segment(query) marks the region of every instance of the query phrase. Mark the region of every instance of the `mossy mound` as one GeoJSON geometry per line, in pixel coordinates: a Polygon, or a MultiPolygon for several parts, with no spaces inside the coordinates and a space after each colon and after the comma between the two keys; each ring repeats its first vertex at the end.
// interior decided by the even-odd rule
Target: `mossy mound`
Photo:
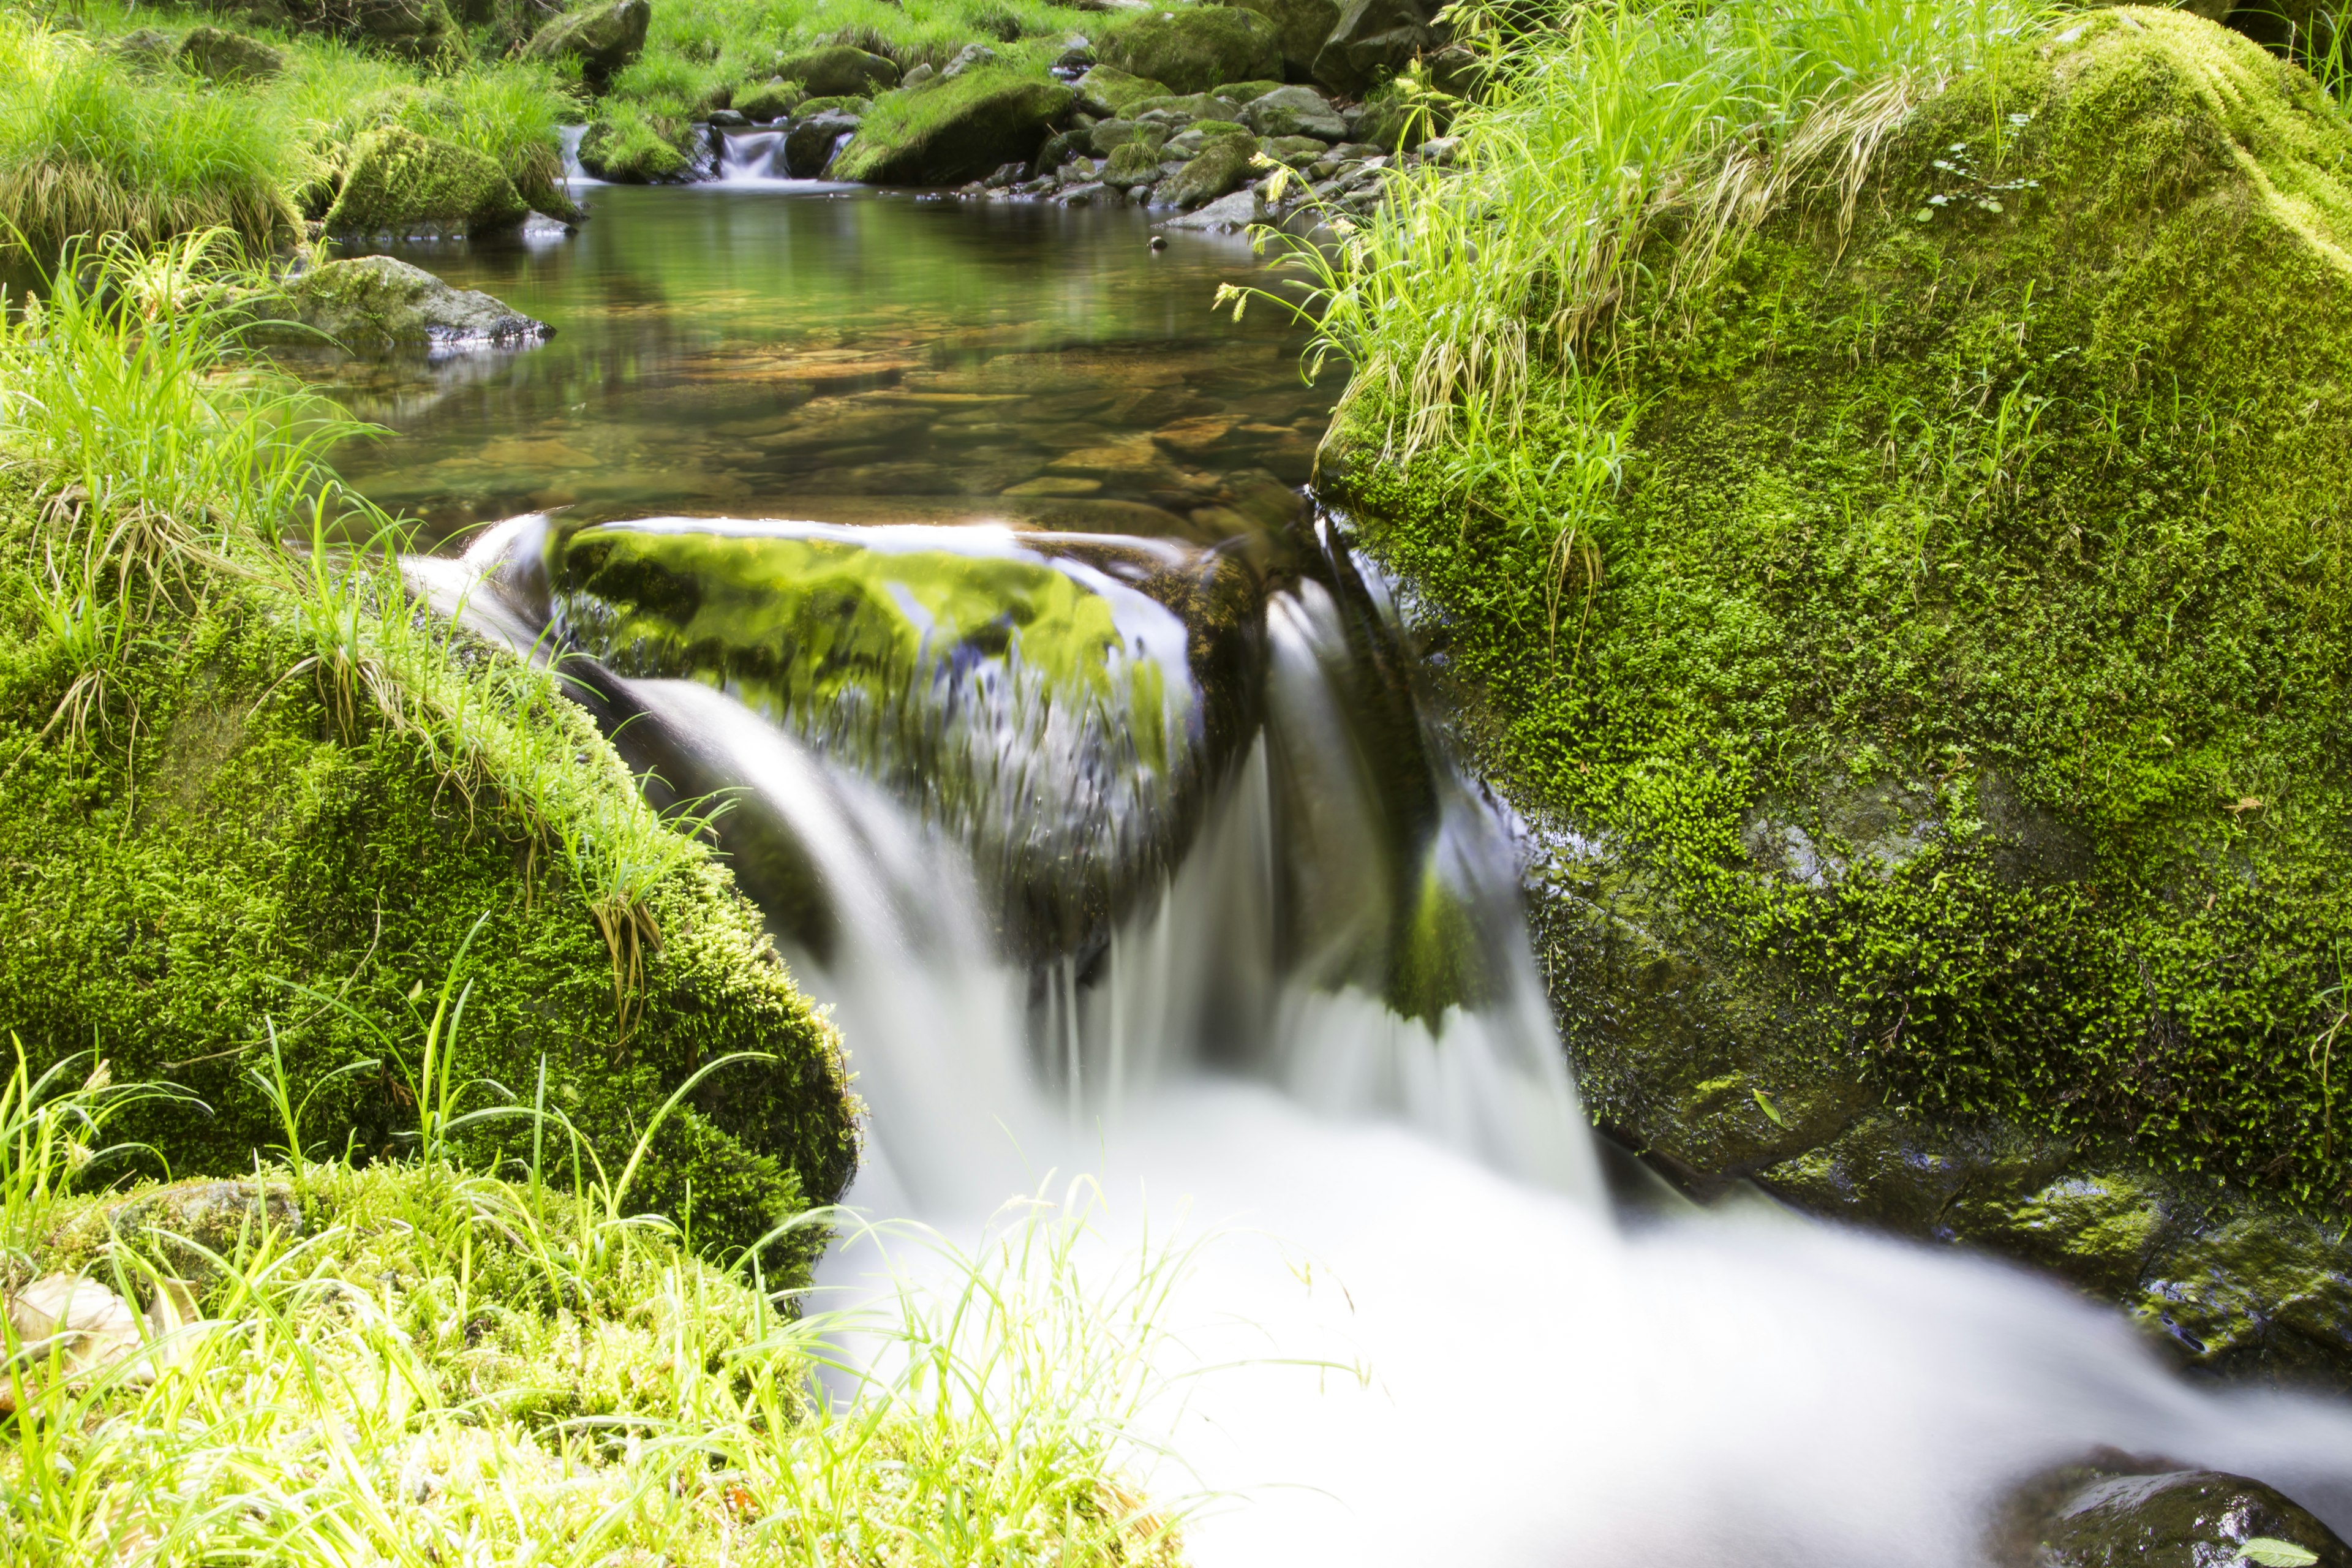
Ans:
{"type": "Polygon", "coordinates": [[[900,68],[892,58],[845,45],[821,48],[782,59],[774,73],[784,80],[800,82],[807,95],[817,97],[865,97],[899,86],[900,68]]]}
{"type": "Polygon", "coordinates": [[[1256,11],[1227,6],[1202,6],[1148,16],[1114,32],[1097,47],[1102,62],[1132,75],[1157,80],[1177,93],[1201,93],[1226,82],[1282,78],[1284,67],[1283,34],[1274,22],[1256,11]]]}
{"type": "Polygon", "coordinates": [[[983,177],[1007,163],[1030,161],[1076,99],[1070,87],[1007,67],[990,66],[879,98],[832,165],[832,178],[876,184],[910,185],[955,184],[983,177]]]}
{"type": "Polygon", "coordinates": [[[552,19],[534,34],[520,52],[524,59],[543,61],[575,60],[590,80],[601,83],[638,58],[645,46],[652,12],[648,0],[609,0],[604,4],[591,5],[552,19]]]}
{"type": "Polygon", "coordinates": [[[583,168],[597,178],[622,184],[659,184],[692,179],[698,174],[698,163],[687,145],[696,138],[692,124],[671,116],[648,113],[637,104],[610,100],[602,104],[579,145],[578,156],[583,168]]]}
{"type": "Polygon", "coordinates": [[[388,125],[362,134],[352,145],[344,160],[340,186],[322,216],[327,232],[340,236],[432,231],[478,237],[519,226],[529,210],[511,181],[496,162],[480,152],[388,125]]]}
{"type": "MultiPolygon", "coordinates": [[[[699,1068],[734,1051],[764,1053],[707,1078],[655,1137],[632,1204],[692,1218],[698,1243],[739,1247],[844,1186],[856,1157],[852,1108],[835,1037],[786,975],[752,908],[702,847],[654,826],[625,769],[586,717],[500,656],[454,644],[448,678],[464,682],[476,754],[507,759],[487,772],[457,766],[446,738],[384,716],[389,667],[327,676],[289,593],[197,564],[110,666],[84,723],[50,724],[81,668],[41,596],[41,526],[19,494],[0,507],[0,749],[10,761],[0,840],[11,874],[0,889],[0,1020],[39,1061],[95,1049],[119,1081],[170,1080],[203,1104],[143,1104],[115,1128],[182,1172],[237,1172],[290,1136],[268,1089],[283,1067],[307,1145],[368,1156],[411,1148],[421,1113],[413,1091],[436,998],[467,988],[446,1071],[463,1110],[535,1101],[543,1062],[546,1096],[615,1174],[656,1110],[699,1068]],[[616,836],[663,853],[625,910],[582,866],[616,836]],[[525,766],[562,771],[561,792],[522,785],[525,766]]],[[[529,1127],[494,1121],[467,1134],[468,1149],[529,1152],[529,1127]]],[[[547,1130],[550,1173],[570,1181],[572,1145],[561,1128],[547,1130]]]]}
{"type": "MultiPolygon", "coordinates": [[[[2352,901],[2352,505],[2340,458],[2352,441],[2352,128],[2306,74],[2189,14],[2126,8],[2082,16],[2000,83],[1968,79],[1912,112],[1878,152],[1849,229],[1828,197],[1773,218],[1710,289],[1633,300],[1591,361],[1633,421],[1622,489],[1588,558],[1451,491],[1433,462],[1402,474],[1359,450],[1349,481],[1378,548],[1418,584],[1429,630],[1478,712],[1483,761],[1549,837],[1538,913],[1561,1015],[1595,1112],[1688,1173],[1748,1175],[1827,1144],[1882,1100],[1932,1127],[2018,1123],[2124,1160],[2229,1178],[2320,1212],[2342,1211],[2352,1157],[2339,1040],[2352,901]]],[[[1536,466],[1575,439],[1564,419],[1535,430],[1536,466]]],[[[1650,277],[1672,275],[1672,235],[1642,258],[1650,277]]]]}

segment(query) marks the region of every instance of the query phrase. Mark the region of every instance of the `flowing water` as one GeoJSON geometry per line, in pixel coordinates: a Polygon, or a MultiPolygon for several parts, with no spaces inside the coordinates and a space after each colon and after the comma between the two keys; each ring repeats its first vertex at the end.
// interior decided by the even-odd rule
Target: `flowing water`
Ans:
{"type": "MultiPolygon", "coordinates": [[[[1098,1268],[1174,1224],[1234,1227],[1202,1251],[1175,1303],[1191,1359],[1235,1363],[1156,1415],[1173,1455],[1156,1484],[1223,1495],[1188,1531],[1201,1564],[1967,1563],[2002,1486],[2099,1443],[2257,1475],[2352,1528],[2352,1413],[2341,1402],[2191,1389],[2165,1373],[2117,1317],[2006,1268],[1818,1227],[1757,1207],[1624,1224],[1611,1212],[1521,924],[1514,825],[1455,773],[1425,719],[1410,647],[1377,574],[1286,488],[1327,404],[1292,376],[1297,338],[1208,321],[1210,287],[1252,267],[1245,250],[1187,241],[1155,258],[1129,216],[831,200],[773,191],[614,193],[571,249],[431,258],[559,326],[554,348],[456,373],[415,366],[334,373],[400,425],[362,480],[444,526],[529,510],[422,576],[518,644],[552,631],[583,654],[581,689],[660,799],[735,791],[721,832],[808,988],[835,1007],[872,1118],[854,1203],[975,1241],[998,1205],[1052,1171],[1094,1173],[1108,1196],[1098,1268]]],[[[864,1289],[875,1261],[853,1247],[828,1262],[830,1284],[864,1289]]]]}

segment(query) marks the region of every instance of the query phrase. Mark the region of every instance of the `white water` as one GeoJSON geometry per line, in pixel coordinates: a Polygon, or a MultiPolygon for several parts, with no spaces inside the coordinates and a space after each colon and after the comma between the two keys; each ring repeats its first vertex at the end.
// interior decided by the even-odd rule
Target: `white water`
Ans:
{"type": "MultiPolygon", "coordinates": [[[[1347,982],[1382,910],[1376,802],[1349,730],[1329,601],[1313,589],[1275,605],[1267,730],[1162,900],[1120,932],[1095,982],[1050,972],[1034,1004],[1028,977],[993,961],[969,865],[911,812],[698,683],[636,682],[632,694],[790,821],[816,857],[844,936],[829,966],[796,956],[803,982],[835,1008],[871,1110],[869,1157],[852,1200],[875,1214],[917,1216],[971,1247],[994,1207],[1053,1170],[1095,1172],[1110,1195],[1098,1267],[1175,1222],[1234,1228],[1203,1251],[1176,1305],[1191,1359],[1256,1362],[1197,1382],[1165,1434],[1181,1460],[1151,1477],[1161,1494],[1223,1493],[1188,1529],[1189,1555],[1203,1568],[1460,1564],[1932,1565],[1971,1563],[1986,1508],[2007,1482],[2099,1443],[2261,1477],[2344,1530],[2352,1527],[2352,1410],[2341,1402],[2192,1390],[2165,1373],[2121,1321],[2021,1272],[1752,1212],[1622,1231],[1609,1215],[1507,890],[1508,847],[1494,819],[1455,788],[1432,861],[1478,916],[1496,984],[1433,1036],[1347,982]],[[1361,1368],[1354,1377],[1284,1361],[1361,1368]]],[[[832,1285],[866,1289],[874,1259],[854,1249],[829,1262],[832,1285]]]]}

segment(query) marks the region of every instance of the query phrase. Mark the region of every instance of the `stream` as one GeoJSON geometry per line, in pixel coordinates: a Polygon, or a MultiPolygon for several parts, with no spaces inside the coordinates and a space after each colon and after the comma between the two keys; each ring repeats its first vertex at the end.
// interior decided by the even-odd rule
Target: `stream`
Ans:
{"type": "MultiPolygon", "coordinates": [[[[743,181],[698,190],[601,189],[578,237],[541,246],[406,247],[400,254],[555,325],[552,342],[528,353],[317,365],[321,383],[395,433],[344,462],[367,494],[423,519],[438,554],[418,574],[492,636],[577,649],[580,691],[660,802],[730,794],[719,834],[806,989],[835,1010],[871,1116],[852,1204],[978,1245],[1005,1200],[1089,1173],[1103,1192],[1091,1264],[1108,1283],[1146,1239],[1209,1235],[1171,1302],[1184,1369],[1228,1363],[1151,1411],[1136,1458],[1159,1496],[1212,1495],[1185,1540],[1201,1564],[1969,1564],[2003,1487],[2100,1444],[2259,1477],[2352,1531],[2352,1413],[2340,1402],[2184,1384],[2117,1318],[2019,1269],[1808,1224],[1756,1199],[1715,1210],[1618,1210],[1577,1104],[1520,914],[1521,827],[1454,768],[1390,584],[1301,490],[1336,392],[1298,376],[1302,333],[1263,301],[1237,324],[1208,310],[1219,281],[1271,282],[1244,241],[1175,234],[1155,253],[1144,214],[982,205],[743,181]]],[[[822,1281],[845,1299],[875,1289],[875,1249],[851,1243],[827,1260],[822,1281]]]]}

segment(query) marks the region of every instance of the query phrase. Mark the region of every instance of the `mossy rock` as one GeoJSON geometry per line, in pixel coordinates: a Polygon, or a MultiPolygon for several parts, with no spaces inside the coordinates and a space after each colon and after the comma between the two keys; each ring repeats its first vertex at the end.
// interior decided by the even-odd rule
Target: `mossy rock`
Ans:
{"type": "Polygon", "coordinates": [[[2053,1467],[2014,1487],[1998,1511],[1985,1545],[1991,1568],[2205,1568],[2206,1564],[2295,1563],[2313,1568],[2352,1568],[2352,1549],[2318,1517],[2267,1483],[2249,1477],[2194,1468],[2172,1459],[2099,1448],[2075,1463],[2053,1467]]]}
{"type": "MultiPolygon", "coordinates": [[[[1276,28],[1282,63],[1281,77],[1295,83],[1310,79],[1314,64],[1323,46],[1340,19],[1340,8],[1335,0],[1224,0],[1228,3],[1265,16],[1276,28]]],[[[1278,80],[1267,86],[1280,86],[1278,80]]]]}
{"type": "MultiPolygon", "coordinates": [[[[458,640],[445,675],[463,688],[483,770],[453,766],[452,742],[385,720],[374,699],[322,675],[287,592],[195,565],[109,670],[103,703],[82,738],[44,728],[79,669],[36,610],[37,531],[22,491],[0,502],[0,742],[16,760],[0,826],[0,1016],[37,1064],[94,1048],[118,1082],[170,1081],[192,1098],[132,1105],[109,1130],[187,1173],[239,1173],[290,1136],[266,1086],[283,1069],[306,1148],[373,1156],[412,1150],[419,1112],[410,1087],[436,996],[466,987],[462,1021],[445,1035],[460,1109],[534,1102],[543,1066],[547,1098],[615,1174],[656,1110],[700,1068],[735,1051],[760,1053],[707,1078],[654,1137],[630,1206],[692,1216],[698,1244],[737,1248],[844,1187],[856,1154],[853,1109],[835,1037],[786,974],[753,909],[707,850],[655,823],[624,765],[584,713],[541,689],[505,656],[458,640]],[[562,846],[595,850],[625,833],[633,845],[669,845],[622,929],[562,846]],[[566,774],[561,796],[520,791],[523,762],[566,774]]],[[[528,1127],[491,1121],[459,1136],[467,1159],[530,1153],[528,1127]]],[[[572,1180],[572,1144],[560,1128],[546,1136],[550,1179],[572,1180]]]]}
{"type": "Polygon", "coordinates": [[[833,162],[834,178],[898,185],[951,184],[983,177],[1007,163],[1029,163],[1076,98],[1069,87],[1006,67],[987,67],[914,90],[891,93],[877,100],[852,140],[833,162]]]}
{"type": "Polygon", "coordinates": [[[1076,84],[1080,106],[1102,117],[1127,117],[1143,100],[1169,96],[1171,90],[1166,84],[1132,74],[1111,66],[1097,64],[1087,70],[1076,84]]]}
{"type": "Polygon", "coordinates": [[[1258,149],[1255,140],[1239,126],[1233,126],[1230,133],[1213,135],[1200,152],[1160,186],[1157,192],[1157,203],[1191,211],[1247,184],[1258,149]]]}
{"type": "Polygon", "coordinates": [[[699,166],[694,145],[700,141],[689,121],[650,114],[639,104],[606,99],[582,139],[577,154],[583,169],[595,177],[620,184],[656,184],[690,180],[697,175],[699,166]]]}
{"type": "MultiPolygon", "coordinates": [[[[2346,1212],[2352,1124],[2332,1057],[2352,906],[2352,517],[2336,454],[2352,443],[2352,132],[2309,77],[2233,34],[2182,12],[2126,9],[2082,16],[1999,85],[1967,79],[1915,110],[1880,151],[1848,230],[1834,206],[1803,205],[1773,218],[1694,301],[1633,306],[1613,323],[1614,389],[1637,406],[1616,503],[1596,525],[1601,570],[1560,591],[1549,541],[1380,458],[1377,411],[1351,427],[1345,482],[1373,548],[1413,580],[1484,768],[1538,827],[1537,924],[1561,1020],[1594,1114],[1670,1165],[1705,1178],[1752,1174],[1825,1148],[1880,1102],[1901,1110],[1930,1153],[1997,1125],[2209,1181],[2326,1215],[2346,1212]]],[[[2017,1224],[1986,1244],[2033,1254],[2037,1226],[2017,1224]]],[[[1539,416],[1528,437],[1538,468],[1563,436],[1539,416]]],[[[2104,1244],[2085,1278],[2130,1271],[2104,1244]]],[[[2069,1174],[2066,1154],[2009,1204],[2069,1174]]]]}
{"type": "Polygon", "coordinates": [[[1131,75],[1155,79],[1179,94],[1204,92],[1223,82],[1280,78],[1283,73],[1281,34],[1275,24],[1255,11],[1225,6],[1198,6],[1150,16],[1118,28],[1097,46],[1102,62],[1131,75]]]}
{"type": "Polygon", "coordinates": [[[777,78],[765,82],[738,89],[731,96],[731,106],[752,122],[769,122],[787,117],[806,94],[800,84],[777,78]]]}
{"type": "Polygon", "coordinates": [[[1413,61],[1438,45],[1438,35],[1432,26],[1433,8],[1426,8],[1417,0],[1348,0],[1315,59],[1310,74],[1315,82],[1344,97],[1368,93],[1411,67],[1413,61]]]}
{"type": "Polygon", "coordinates": [[[389,257],[373,256],[323,262],[280,286],[249,297],[243,309],[255,320],[246,335],[252,341],[304,343],[331,342],[359,353],[405,346],[518,348],[544,341],[551,332],[545,324],[520,315],[484,292],[457,289],[419,268],[389,257]]]}
{"type": "Polygon", "coordinates": [[[780,60],[773,74],[789,81],[799,81],[808,96],[823,98],[864,98],[898,87],[901,76],[898,64],[890,58],[841,44],[818,49],[780,60]]]}
{"type": "Polygon", "coordinates": [[[190,31],[177,49],[177,58],[192,71],[210,80],[226,85],[262,81],[283,72],[286,59],[281,52],[257,39],[216,27],[200,26],[190,31]]]}
{"type": "Polygon", "coordinates": [[[541,61],[575,60],[591,81],[603,82],[637,58],[644,47],[652,14],[648,0],[609,0],[604,4],[588,5],[549,21],[533,35],[521,51],[523,59],[541,61]]]}
{"type": "Polygon", "coordinates": [[[362,133],[347,153],[340,187],[323,219],[328,233],[339,235],[406,234],[430,230],[475,237],[513,228],[526,216],[529,208],[498,163],[477,151],[392,125],[362,133]]]}

